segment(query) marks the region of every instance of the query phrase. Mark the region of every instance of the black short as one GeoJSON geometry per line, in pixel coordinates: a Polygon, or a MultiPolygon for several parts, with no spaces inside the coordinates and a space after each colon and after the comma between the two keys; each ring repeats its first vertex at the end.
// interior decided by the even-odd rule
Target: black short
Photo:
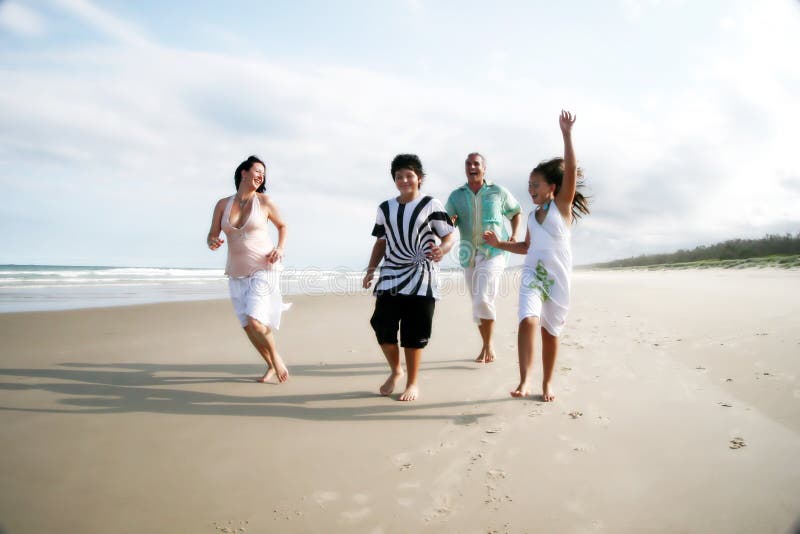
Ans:
{"type": "Polygon", "coordinates": [[[424,348],[427,344],[431,335],[435,303],[435,298],[418,296],[381,294],[376,297],[375,310],[370,321],[376,335],[379,344],[397,344],[397,334],[399,325],[401,346],[409,348],[424,348]]]}

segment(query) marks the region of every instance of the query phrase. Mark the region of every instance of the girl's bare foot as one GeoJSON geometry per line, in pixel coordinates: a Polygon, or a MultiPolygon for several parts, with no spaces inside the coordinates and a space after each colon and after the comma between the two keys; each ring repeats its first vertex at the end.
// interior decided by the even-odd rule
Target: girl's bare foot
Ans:
{"type": "Polygon", "coordinates": [[[543,384],[543,399],[545,402],[549,402],[554,401],[556,397],[555,393],[551,389],[548,384],[543,384]]]}
{"type": "Polygon", "coordinates": [[[289,376],[289,372],[283,361],[281,357],[276,353],[272,357],[274,368],[278,378],[279,382],[284,382],[288,380],[289,376]]]}
{"type": "Polygon", "coordinates": [[[270,368],[268,368],[267,372],[260,378],[256,380],[257,382],[261,383],[265,383],[272,379],[275,375],[275,373],[274,369],[270,368]]]}
{"type": "Polygon", "coordinates": [[[521,382],[515,390],[510,392],[511,397],[527,397],[531,395],[531,390],[529,384],[525,382],[521,382]]]}
{"type": "Polygon", "coordinates": [[[399,379],[403,376],[403,371],[399,372],[392,372],[389,377],[381,387],[380,385],[379,391],[382,396],[387,396],[391,394],[394,390],[399,379]]]}
{"type": "Polygon", "coordinates": [[[417,399],[419,395],[419,391],[416,385],[408,385],[406,389],[403,393],[399,398],[400,401],[413,401],[417,399]]]}

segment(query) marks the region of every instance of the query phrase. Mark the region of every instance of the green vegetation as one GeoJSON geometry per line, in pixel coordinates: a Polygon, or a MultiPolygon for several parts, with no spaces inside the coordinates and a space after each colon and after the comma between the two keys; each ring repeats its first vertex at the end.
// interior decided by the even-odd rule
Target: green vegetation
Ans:
{"type": "Polygon", "coordinates": [[[744,240],[740,239],[731,240],[708,246],[702,246],[689,250],[680,250],[675,253],[646,255],[590,265],[591,268],[623,268],[636,267],[652,269],[717,268],[736,268],[767,267],[800,268],[800,233],[793,235],[768,235],[761,239],[744,240]]]}

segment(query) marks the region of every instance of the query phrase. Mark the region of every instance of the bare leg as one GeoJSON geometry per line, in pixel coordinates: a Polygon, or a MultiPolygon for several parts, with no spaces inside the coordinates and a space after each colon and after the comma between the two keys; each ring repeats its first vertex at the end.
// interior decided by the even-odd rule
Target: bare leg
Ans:
{"type": "Polygon", "coordinates": [[[244,330],[253,345],[265,361],[267,365],[267,370],[263,376],[255,381],[265,383],[272,379],[275,375],[274,367],[271,362],[271,356],[265,346],[259,346],[258,338],[254,334],[252,329],[245,327],[244,330]]]}
{"type": "Polygon", "coordinates": [[[380,346],[386,358],[391,370],[391,373],[389,377],[379,389],[381,395],[387,396],[392,394],[398,381],[404,374],[400,363],[399,348],[398,344],[381,344],[380,346]]]}
{"type": "MultiPolygon", "coordinates": [[[[248,317],[248,325],[244,328],[248,332],[248,336],[254,344],[259,353],[263,356],[262,349],[265,350],[269,357],[267,362],[276,372],[279,382],[285,382],[289,376],[289,372],[277,351],[274,338],[271,329],[261,323],[252,317],[248,317]]],[[[264,376],[269,375],[269,369],[264,376]]]]}
{"type": "Polygon", "coordinates": [[[555,400],[555,395],[550,386],[550,384],[556,361],[559,344],[559,338],[551,334],[543,327],[541,328],[542,346],[543,374],[543,381],[542,385],[544,402],[549,402],[555,400]]]}
{"type": "Polygon", "coordinates": [[[483,345],[481,351],[475,361],[479,363],[492,363],[495,359],[495,354],[492,343],[492,340],[494,321],[493,319],[481,319],[478,328],[482,339],[483,345]]]}
{"type": "Polygon", "coordinates": [[[520,382],[518,386],[515,390],[510,392],[511,396],[516,397],[525,397],[531,394],[530,382],[533,368],[535,333],[539,322],[537,317],[526,317],[519,323],[518,336],[518,354],[519,362],[520,382]]]}
{"type": "Polygon", "coordinates": [[[419,395],[419,391],[416,383],[423,349],[419,348],[411,348],[405,347],[404,351],[406,363],[406,367],[408,374],[406,388],[399,398],[400,401],[412,401],[417,399],[419,395]]]}

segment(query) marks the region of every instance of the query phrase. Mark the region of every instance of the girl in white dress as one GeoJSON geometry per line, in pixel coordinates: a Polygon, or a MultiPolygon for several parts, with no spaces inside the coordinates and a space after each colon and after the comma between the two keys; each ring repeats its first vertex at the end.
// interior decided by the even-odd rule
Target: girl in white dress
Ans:
{"type": "Polygon", "coordinates": [[[534,356],[534,342],[536,329],[541,325],[543,371],[542,392],[544,401],[553,401],[555,397],[550,384],[558,351],[559,336],[564,325],[569,308],[570,282],[572,263],[570,239],[572,222],[583,214],[589,214],[587,199],[578,189],[583,183],[578,181],[583,173],[577,166],[571,135],[576,116],[562,109],[559,120],[564,143],[564,156],[540,163],[530,174],[528,188],[536,209],[529,215],[527,235],[524,242],[499,241],[493,232],[485,232],[484,239],[489,245],[511,252],[526,255],[520,283],[518,347],[520,383],[510,394],[516,398],[531,395],[531,381],[534,356]]]}

